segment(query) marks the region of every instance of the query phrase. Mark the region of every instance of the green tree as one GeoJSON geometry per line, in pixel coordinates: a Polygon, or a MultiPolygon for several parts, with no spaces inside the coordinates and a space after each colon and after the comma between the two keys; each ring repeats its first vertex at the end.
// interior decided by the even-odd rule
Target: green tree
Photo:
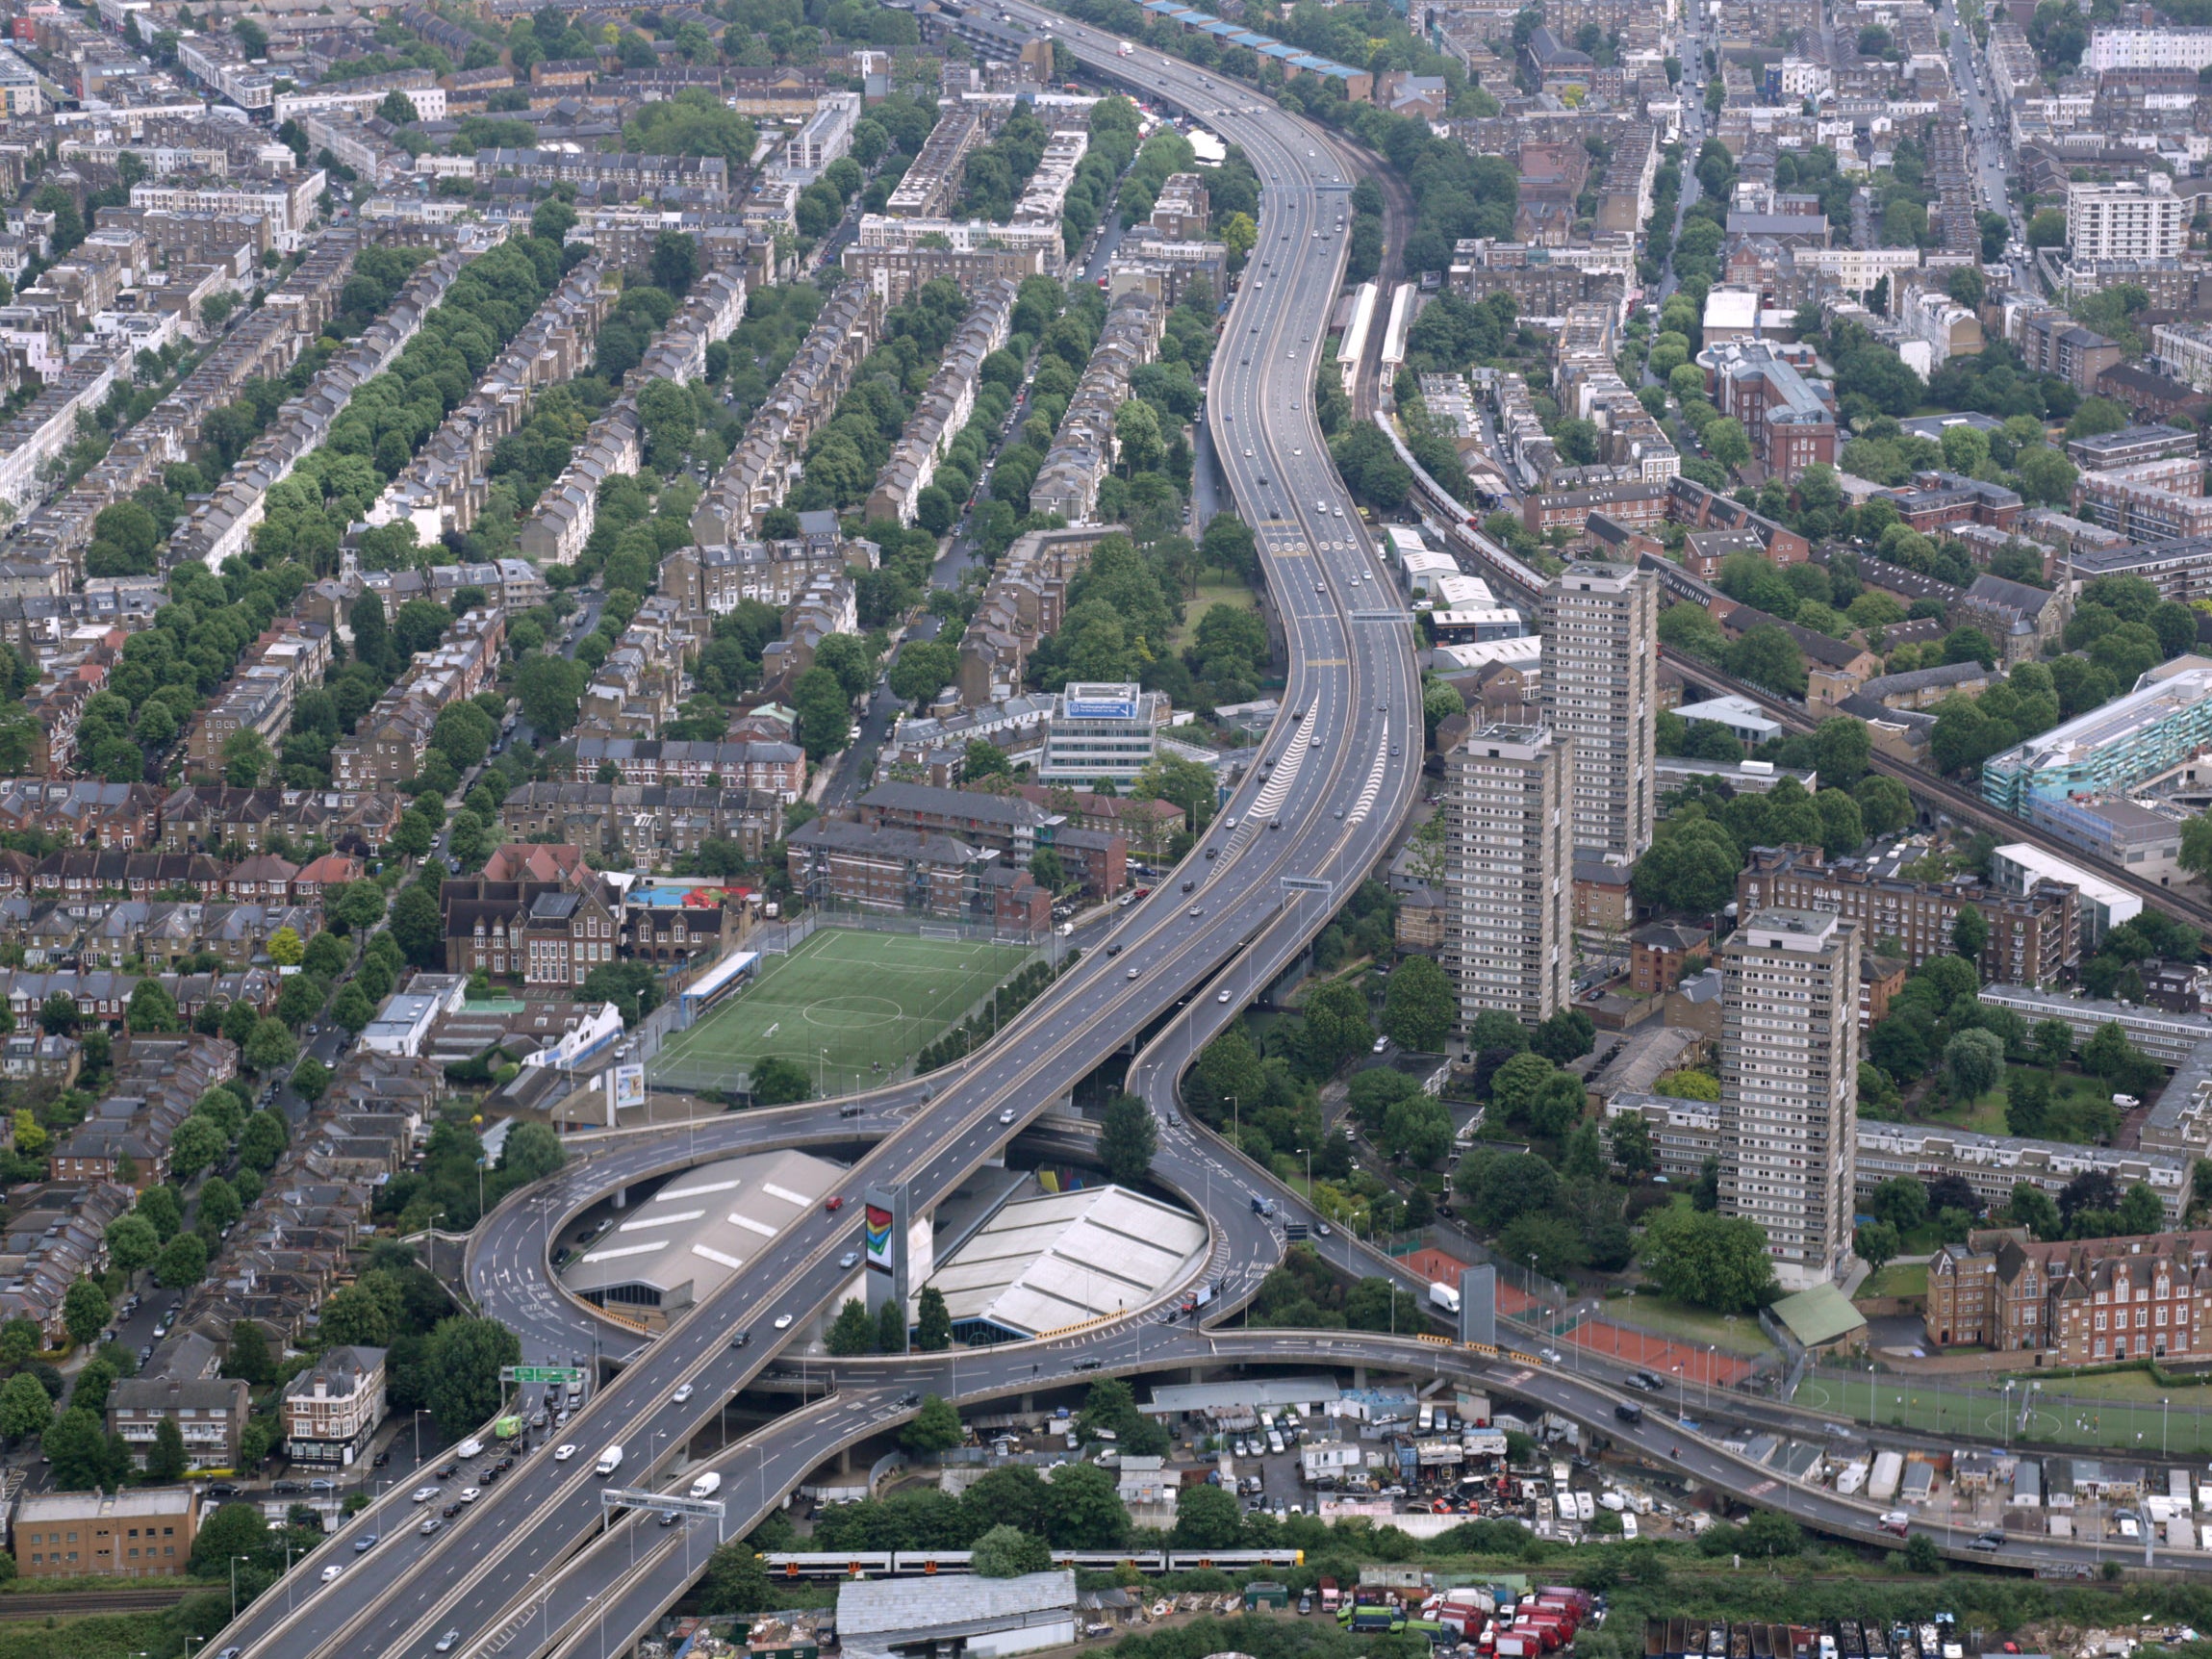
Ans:
{"type": "Polygon", "coordinates": [[[1714,1312],[1746,1314],[1772,1298],[1773,1273],[1764,1230],[1746,1218],[1701,1212],[1679,1203],[1654,1213],[1646,1228],[1641,1251],[1647,1275],[1666,1293],[1714,1312]]]}
{"type": "Polygon", "coordinates": [[[2144,1183],[2132,1183],[2123,1195],[2118,1214],[2120,1234],[2131,1236],[2154,1234],[2163,1231],[2166,1224],[2163,1207],[2155,1191],[2144,1183]]]}
{"type": "MultiPolygon", "coordinates": [[[[938,1394],[930,1393],[924,1398],[916,1415],[901,1431],[901,1442],[909,1451],[919,1454],[935,1454],[960,1445],[966,1437],[957,1410],[938,1394]]],[[[843,1324],[845,1315],[841,1310],[838,1322],[843,1324]]],[[[836,1332],[833,1326],[831,1337],[834,1344],[836,1332]]]]}
{"type": "Polygon", "coordinates": [[[761,1108],[798,1103],[813,1098],[813,1079],[799,1061],[780,1056],[770,1056],[757,1062],[750,1075],[750,1085],[753,1103],[761,1108]]]}
{"type": "Polygon", "coordinates": [[[241,1319],[231,1326],[226,1353],[222,1367],[222,1375],[242,1380],[258,1387],[275,1381],[275,1365],[266,1337],[256,1322],[241,1319]]]}
{"type": "Polygon", "coordinates": [[[828,1330],[825,1344],[833,1357],[855,1357],[870,1354],[874,1349],[875,1322],[868,1314],[864,1302],[857,1298],[848,1297],[828,1330]]]}
{"type": "Polygon", "coordinates": [[[2016,1224],[2027,1227],[2038,1240],[2054,1240],[2064,1236],[2064,1223],[2056,1204],[2047,1192],[2032,1182],[2021,1181],[2014,1184],[2008,1204],[2011,1218],[2016,1224]]]}
{"type": "Polygon", "coordinates": [[[1957,1032],[1947,1042],[1944,1056],[1946,1083],[1954,1099],[1965,1101],[1974,1100],[1994,1089],[2003,1073],[2004,1054],[2002,1040],[1992,1033],[1979,1029],[1957,1032]]]}
{"type": "Polygon", "coordinates": [[[159,1252],[162,1241],[151,1222],[140,1214],[128,1213],[108,1224],[105,1236],[112,1264],[127,1275],[135,1273],[151,1264],[159,1252]]]}
{"type": "Polygon", "coordinates": [[[970,1570],[980,1578],[1007,1578],[1050,1570],[1052,1563],[1049,1549],[1044,1541],[1004,1524],[991,1528],[974,1543],[970,1570]]]}
{"type": "Polygon", "coordinates": [[[799,676],[793,684],[791,700],[799,718],[798,737],[809,759],[817,764],[846,747],[851,721],[849,700],[840,681],[829,670],[814,665],[799,676]]]}
{"type": "Polygon", "coordinates": [[[1109,1097],[1103,1116],[1100,1142],[1101,1160],[1110,1179],[1127,1187],[1143,1180],[1157,1147],[1157,1128],[1153,1114],[1139,1097],[1118,1089],[1109,1097]]]}
{"type": "Polygon", "coordinates": [[[182,1208],[175,1190],[167,1186],[156,1186],[148,1188],[140,1195],[135,1207],[136,1213],[151,1224],[161,1242],[165,1243],[183,1229],[182,1208]]]}
{"type": "Polygon", "coordinates": [[[556,740],[575,725],[586,673],[581,663],[556,655],[535,655],[525,660],[516,675],[515,687],[522,717],[544,740],[556,740]]]}
{"type": "Polygon", "coordinates": [[[145,1467],[146,1477],[150,1483],[174,1482],[183,1478],[190,1468],[190,1460],[178,1423],[173,1417],[165,1417],[158,1422],[154,1443],[148,1451],[145,1467]]]}
{"type": "Polygon", "coordinates": [[[442,1432],[456,1438],[489,1419],[501,1401],[500,1367],[521,1364],[521,1344],[515,1333],[496,1320],[459,1315],[440,1320],[424,1345],[420,1374],[424,1380],[421,1402],[434,1416],[442,1432]]]}
{"type": "Polygon", "coordinates": [[[1113,1478],[1097,1464],[1080,1463],[1060,1467],[1044,1493],[1043,1501],[1047,1537],[1055,1547],[1078,1549],[1118,1548],[1127,1544],[1131,1530],[1128,1511],[1120,1500],[1113,1478]]]}
{"type": "Polygon", "coordinates": [[[357,1035],[375,1017],[373,1005],[358,983],[348,983],[340,989],[333,1001],[331,1011],[333,1019],[350,1034],[357,1035]]]}
{"type": "Polygon", "coordinates": [[[1366,994],[1355,983],[1339,981],[1321,985],[1304,1001],[1300,1033],[1301,1045],[1309,1064],[1323,1075],[1333,1074],[1346,1059],[1372,1047],[1374,1033],[1368,1018],[1366,994]]]}
{"type": "Polygon", "coordinates": [[[266,1017],[257,1022],[244,1046],[243,1059],[249,1068],[264,1075],[281,1069],[292,1061],[297,1051],[297,1045],[292,1034],[280,1019],[266,1017]]]}
{"type": "Polygon", "coordinates": [[[164,1246],[155,1263],[155,1276],[161,1285],[169,1289],[187,1289],[199,1283],[204,1278],[208,1262],[208,1248],[196,1233],[180,1233],[164,1246]]]}
{"type": "Polygon", "coordinates": [[[159,980],[150,976],[138,981],[129,1000],[126,1020],[127,1028],[135,1034],[176,1033],[181,1027],[174,1000],[159,980]]]}
{"type": "Polygon", "coordinates": [[[953,1333],[949,1308],[941,1291],[935,1286],[925,1286],[918,1298],[917,1320],[913,1345],[917,1351],[933,1352],[947,1351],[952,1345],[953,1333]]]}
{"type": "Polygon", "coordinates": [[[1615,1164],[1632,1180],[1643,1180],[1657,1171],[1658,1161],[1648,1120],[1639,1112],[1630,1111],[1614,1118],[1608,1127],[1608,1145],[1615,1164]]]}
{"type": "Polygon", "coordinates": [[[1823,720],[1815,732],[1818,774],[1823,784],[1849,789],[1865,775],[1870,763],[1871,742],[1869,730],[1865,722],[1850,716],[1836,716],[1823,720]]]}
{"type": "Polygon", "coordinates": [[[80,1345],[89,1345],[95,1340],[113,1314],[112,1304],[98,1283],[89,1279],[79,1279],[72,1282],[64,1293],[63,1304],[64,1324],[73,1341],[80,1345]]]}
{"type": "Polygon", "coordinates": [[[0,1387],[0,1432],[13,1441],[19,1441],[43,1433],[53,1420],[53,1402],[38,1378],[27,1371],[18,1371],[0,1387]]]}
{"type": "Polygon", "coordinates": [[[311,1055],[297,1060],[291,1077],[291,1086],[302,1099],[312,1103],[318,1101],[327,1092],[332,1075],[327,1067],[311,1055]]]}
{"type": "Polygon", "coordinates": [[[1871,1220],[1857,1227],[1855,1235],[1855,1252],[1876,1273],[1900,1251],[1900,1240],[1894,1229],[1885,1222],[1871,1220]]]}
{"type": "Polygon", "coordinates": [[[1406,957],[1392,973],[1385,999],[1382,1030],[1400,1045],[1416,1053],[1441,1053],[1458,1016],[1457,998],[1448,977],[1432,957],[1416,955],[1406,957]]]}
{"type": "Polygon", "coordinates": [[[1216,1550],[1233,1547],[1241,1541],[1242,1519],[1236,1498],[1221,1487],[1193,1486],[1179,1493],[1177,1519],[1169,1538],[1172,1547],[1201,1550],[1216,1550]]]}
{"type": "Polygon", "coordinates": [[[1869,1200],[1869,1209],[1875,1217],[1891,1225],[1901,1235],[1909,1235],[1927,1218],[1927,1188],[1919,1181],[1904,1177],[1894,1177],[1880,1183],[1869,1200]]]}
{"type": "Polygon", "coordinates": [[[710,1558],[700,1582],[699,1595],[701,1611],[711,1616],[744,1616],[768,1611],[779,1606],[785,1597],[781,1588],[772,1581],[765,1562],[750,1539],[741,1539],[717,1548],[710,1558]]]}

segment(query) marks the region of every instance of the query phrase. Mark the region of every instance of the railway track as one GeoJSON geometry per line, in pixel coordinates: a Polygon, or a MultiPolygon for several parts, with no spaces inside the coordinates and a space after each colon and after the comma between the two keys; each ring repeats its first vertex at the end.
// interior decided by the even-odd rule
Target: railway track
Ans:
{"type": "MultiPolygon", "coordinates": [[[[2212,934],[2212,906],[2201,904],[2062,841],[2022,819],[1990,804],[1974,792],[1875,751],[1870,759],[1870,769],[1904,783],[1908,789],[1959,821],[2029,845],[2095,872],[2098,876],[2174,917],[2212,934]]],[[[1772,693],[1720,671],[1708,663],[1663,646],[1661,657],[1702,684],[1750,700],[1793,733],[1810,734],[1818,724],[1802,704],[1777,698],[1772,693]]]]}
{"type": "Polygon", "coordinates": [[[0,1595],[0,1621],[37,1619],[162,1611],[175,1605],[195,1590],[217,1587],[178,1582],[156,1587],[81,1592],[33,1592],[0,1595]]]}

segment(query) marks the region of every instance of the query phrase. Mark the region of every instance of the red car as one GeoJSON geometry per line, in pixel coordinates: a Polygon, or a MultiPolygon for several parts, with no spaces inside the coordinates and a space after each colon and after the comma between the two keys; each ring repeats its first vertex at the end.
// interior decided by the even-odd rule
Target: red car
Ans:
{"type": "Polygon", "coordinates": [[[842,1195],[832,1195],[826,1201],[826,1211],[829,1212],[836,1212],[841,1209],[844,1201],[842,1195]]]}

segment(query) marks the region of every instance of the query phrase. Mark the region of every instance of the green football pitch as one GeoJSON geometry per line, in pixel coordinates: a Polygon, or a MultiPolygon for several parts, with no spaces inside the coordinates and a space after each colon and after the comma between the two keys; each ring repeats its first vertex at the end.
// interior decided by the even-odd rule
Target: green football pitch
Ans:
{"type": "Polygon", "coordinates": [[[696,1090],[741,1088],[755,1063],[781,1056],[821,1076],[827,1095],[861,1088],[895,1078],[915,1054],[945,1032],[1035,955],[1027,947],[837,928],[819,929],[787,955],[768,957],[753,982],[670,1040],[648,1067],[654,1088],[696,1090]]]}

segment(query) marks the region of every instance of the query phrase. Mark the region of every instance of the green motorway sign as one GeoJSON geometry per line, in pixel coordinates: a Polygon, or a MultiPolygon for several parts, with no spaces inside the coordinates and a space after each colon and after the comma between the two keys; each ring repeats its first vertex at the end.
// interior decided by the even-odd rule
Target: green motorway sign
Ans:
{"type": "Polygon", "coordinates": [[[552,1366],[517,1366],[509,1368],[509,1380],[519,1384],[565,1384],[583,1381],[584,1373],[580,1368],[552,1366]]]}

